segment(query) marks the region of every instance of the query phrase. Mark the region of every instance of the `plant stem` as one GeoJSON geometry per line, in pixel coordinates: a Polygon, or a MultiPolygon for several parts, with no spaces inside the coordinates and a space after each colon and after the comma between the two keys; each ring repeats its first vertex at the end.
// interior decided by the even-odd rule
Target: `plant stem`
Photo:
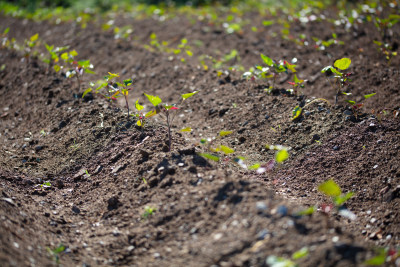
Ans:
{"type": "Polygon", "coordinates": [[[80,92],[81,84],[80,77],[79,79],[79,74],[76,74],[76,75],[78,82],[78,94],[80,92]]]}
{"type": "Polygon", "coordinates": [[[129,113],[130,109],[129,111],[129,106],[127,98],[127,96],[125,93],[124,95],[126,103],[126,105],[128,112],[128,119],[129,117],[129,113]]]}
{"type": "Polygon", "coordinates": [[[169,152],[171,151],[172,143],[171,132],[171,128],[169,118],[169,113],[168,109],[166,114],[167,122],[168,131],[169,143],[169,152]]]}

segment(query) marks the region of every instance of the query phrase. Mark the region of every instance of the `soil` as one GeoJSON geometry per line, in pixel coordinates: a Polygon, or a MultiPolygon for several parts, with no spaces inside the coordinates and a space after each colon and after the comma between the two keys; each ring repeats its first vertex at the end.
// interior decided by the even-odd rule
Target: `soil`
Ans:
{"type": "MultiPolygon", "coordinates": [[[[322,51],[280,37],[281,24],[262,27],[263,15],[247,13],[243,18],[251,21],[241,32],[229,34],[220,26],[201,21],[193,22],[182,14],[161,22],[157,17],[144,19],[118,18],[116,25],[131,25],[134,31],[130,40],[115,39],[112,31],[101,30],[101,20],[90,24],[84,29],[74,22],[57,24],[0,16],[2,28],[10,27],[10,35],[20,42],[37,32],[43,42],[59,46],[68,45],[78,51],[80,59],[91,59],[97,74],[85,77],[84,84],[102,78],[108,71],[135,78],[134,89],[128,96],[131,107],[139,97],[142,104],[146,103],[143,92],[159,96],[167,103],[179,102],[180,94],[198,90],[198,94],[184,102],[173,129],[173,145],[169,152],[167,129],[161,117],[152,117],[143,128],[136,126],[136,118],[128,118],[123,102],[111,103],[98,95],[90,93],[82,99],[76,82],[50,70],[37,58],[25,59],[19,51],[0,49],[0,64],[5,66],[0,73],[0,185],[0,261],[2,266],[217,266],[267,266],[266,259],[272,255],[288,258],[297,250],[307,246],[310,255],[295,261],[301,266],[362,266],[365,260],[375,255],[375,248],[384,246],[394,248],[400,246],[400,127],[398,113],[400,109],[400,57],[393,57],[390,67],[371,41],[381,37],[372,23],[358,24],[348,29],[343,25],[336,26],[327,20],[304,23],[292,22],[291,33],[306,35],[311,44],[313,36],[326,40],[335,32],[344,45],[333,45],[322,51]],[[295,97],[286,91],[290,77],[284,73],[278,80],[277,89],[268,94],[264,89],[272,84],[266,80],[248,81],[241,77],[243,71],[219,72],[211,67],[206,71],[196,58],[204,53],[220,59],[233,49],[237,49],[240,58],[235,61],[246,69],[261,63],[260,52],[276,59],[297,60],[298,77],[309,80],[300,95],[295,97]],[[261,174],[240,167],[227,159],[216,163],[197,155],[207,150],[199,140],[217,136],[221,130],[231,130],[232,134],[213,141],[235,149],[234,156],[245,156],[247,164],[270,162],[276,153],[265,148],[266,144],[279,144],[289,147],[290,158],[272,170],[261,174]],[[334,106],[335,92],[319,71],[341,57],[351,57],[352,83],[350,87],[353,100],[362,101],[363,95],[375,92],[357,115],[352,112],[342,96],[334,106]],[[332,178],[339,184],[343,192],[356,192],[345,206],[358,217],[353,221],[334,212],[328,214],[318,211],[309,216],[296,216],[297,212],[313,205],[320,207],[330,200],[316,189],[320,183],[332,178]],[[187,38],[194,54],[183,63],[171,54],[144,49],[153,32],[176,48],[182,38],[187,38]],[[325,98],[331,103],[317,101],[306,107],[300,119],[292,121],[292,109],[300,103],[315,98],[325,98]],[[57,263],[48,250],[57,248],[62,243],[66,248],[57,263]],[[144,217],[146,207],[155,208],[154,213],[144,217]],[[188,134],[178,130],[189,126],[194,130],[188,134]],[[258,26],[258,32],[251,31],[251,26],[258,26]],[[386,109],[387,115],[376,115],[386,109]],[[50,187],[40,186],[49,181],[50,187]]],[[[388,41],[398,48],[400,29],[398,24],[392,28],[388,41]]],[[[335,10],[325,11],[325,17],[334,17],[335,10]]]]}

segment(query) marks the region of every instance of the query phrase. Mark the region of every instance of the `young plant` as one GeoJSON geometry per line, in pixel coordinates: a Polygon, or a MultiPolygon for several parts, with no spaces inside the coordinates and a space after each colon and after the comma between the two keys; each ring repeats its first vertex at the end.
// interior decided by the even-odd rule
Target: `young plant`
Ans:
{"type": "Polygon", "coordinates": [[[275,89],[275,85],[277,78],[280,74],[284,72],[288,74],[288,70],[294,73],[296,72],[295,67],[297,66],[289,63],[285,60],[277,62],[261,53],[261,57],[266,66],[263,66],[259,65],[255,67],[255,69],[250,70],[250,71],[243,74],[244,77],[248,79],[249,78],[253,80],[257,79],[255,78],[262,79],[270,79],[274,80],[272,86],[269,86],[268,91],[275,89]]]}
{"type": "MultiPolygon", "coordinates": [[[[172,142],[171,129],[174,120],[177,114],[179,109],[177,106],[173,105],[169,105],[165,103],[162,102],[161,98],[144,93],[144,94],[150,102],[155,108],[155,110],[150,111],[147,116],[148,117],[155,116],[153,115],[159,114],[163,114],[167,124],[168,131],[169,147],[169,151],[171,151],[172,146],[172,142]]],[[[194,92],[181,95],[182,99],[182,100],[180,104],[181,106],[185,100],[189,98],[198,93],[198,91],[194,91],[194,92]]]]}
{"type": "Polygon", "coordinates": [[[45,46],[49,54],[49,58],[44,60],[44,62],[49,64],[49,70],[50,68],[51,70],[52,66],[57,73],[61,68],[57,63],[59,62],[60,58],[60,53],[61,53],[69,48],[68,46],[60,47],[54,47],[54,45],[51,45],[45,44],[45,46]],[[53,66],[53,64],[57,64],[53,66]]]}
{"type": "Polygon", "coordinates": [[[356,215],[344,207],[344,205],[354,194],[354,192],[342,193],[341,189],[337,183],[331,179],[326,181],[318,186],[318,190],[323,193],[327,196],[331,198],[332,204],[322,204],[322,211],[327,215],[334,207],[338,211],[339,215],[347,218],[353,220],[356,218],[356,215]]]}
{"type": "Polygon", "coordinates": [[[57,248],[53,249],[52,249],[48,247],[47,246],[47,250],[52,257],[54,261],[58,264],[59,264],[60,256],[59,258],[60,253],[64,252],[66,250],[65,245],[64,247],[61,243],[57,248]]]}
{"type": "Polygon", "coordinates": [[[146,206],[143,215],[142,213],[142,217],[143,219],[147,219],[151,216],[156,212],[156,209],[149,206],[146,206]]]}
{"type": "MultiPolygon", "coordinates": [[[[199,153],[198,155],[203,157],[214,161],[219,162],[221,157],[218,155],[213,152],[223,152],[226,156],[235,152],[232,148],[222,145],[220,145],[214,148],[213,145],[216,140],[218,140],[223,137],[229,135],[233,133],[232,131],[227,131],[223,130],[225,131],[220,131],[220,133],[215,137],[206,139],[202,139],[200,140],[200,144],[206,146],[207,152],[205,153],[199,153]]],[[[243,158],[232,159],[241,165],[239,161],[240,160],[244,161],[244,158],[243,158]]]]}
{"type": "Polygon", "coordinates": [[[299,265],[295,263],[295,261],[308,256],[309,254],[309,249],[306,247],[304,247],[299,250],[294,252],[291,257],[291,260],[289,259],[272,255],[267,258],[266,263],[271,267],[296,267],[299,265]]]}
{"type": "Polygon", "coordinates": [[[305,88],[305,84],[306,80],[302,80],[298,79],[297,75],[295,74],[294,73],[293,82],[288,82],[289,84],[293,86],[293,91],[294,95],[297,95],[297,92],[298,88],[303,88],[301,89],[305,88]]]}
{"type": "MultiPolygon", "coordinates": [[[[73,50],[69,52],[65,52],[61,54],[61,59],[62,59],[67,63],[70,65],[70,69],[66,72],[66,76],[67,78],[71,78],[76,77],[78,82],[78,91],[82,90],[81,89],[81,80],[84,74],[84,73],[95,74],[91,69],[93,69],[93,65],[90,62],[90,60],[85,60],[77,61],[73,58],[79,54],[74,50],[73,50]]],[[[58,68],[54,69],[57,71],[58,68]]]]}
{"type": "Polygon", "coordinates": [[[339,59],[334,62],[334,66],[328,66],[324,67],[321,71],[322,73],[326,74],[327,78],[328,81],[333,89],[336,90],[335,103],[336,106],[338,99],[339,95],[345,93],[345,87],[348,86],[351,81],[352,80],[348,78],[353,74],[351,73],[340,72],[348,69],[351,63],[351,59],[347,58],[342,58],[340,59],[339,59]],[[333,83],[331,80],[329,79],[333,79],[333,83]]]}
{"type": "MultiPolygon", "coordinates": [[[[128,98],[129,91],[134,88],[130,87],[133,83],[133,79],[126,79],[121,82],[115,81],[116,79],[120,77],[118,73],[116,74],[108,72],[108,74],[104,78],[105,82],[101,81],[98,82],[99,86],[95,89],[95,93],[101,93],[105,87],[106,91],[106,94],[102,94],[102,96],[111,101],[116,101],[119,96],[124,96],[126,106],[128,114],[128,119],[130,115],[130,109],[129,105],[128,98]]],[[[95,87],[96,83],[90,82],[90,88],[86,89],[82,95],[82,99],[87,93],[94,91],[92,87],[95,87]]]]}
{"type": "Polygon", "coordinates": [[[400,248],[395,249],[387,247],[385,248],[378,248],[376,251],[377,255],[374,257],[365,261],[364,264],[370,266],[380,266],[385,264],[386,263],[391,266],[396,266],[396,261],[397,263],[399,258],[400,260],[400,248]]]}
{"type": "Polygon", "coordinates": [[[32,55],[32,52],[34,48],[37,44],[38,42],[39,35],[38,33],[32,36],[27,40],[25,40],[24,55],[24,56],[27,60],[28,63],[32,55]]]}
{"type": "Polygon", "coordinates": [[[378,46],[378,51],[384,56],[387,61],[387,65],[390,66],[392,59],[398,54],[397,51],[393,51],[393,49],[388,43],[384,43],[379,41],[374,40],[373,42],[378,46]]]}
{"type": "MultiPolygon", "coordinates": [[[[357,116],[359,112],[359,111],[364,104],[362,103],[356,103],[355,101],[351,100],[344,100],[350,104],[354,115],[357,117],[357,116]]],[[[367,99],[377,94],[375,93],[370,94],[364,95],[364,99],[367,99]]],[[[348,93],[347,95],[349,95],[348,93]]]]}

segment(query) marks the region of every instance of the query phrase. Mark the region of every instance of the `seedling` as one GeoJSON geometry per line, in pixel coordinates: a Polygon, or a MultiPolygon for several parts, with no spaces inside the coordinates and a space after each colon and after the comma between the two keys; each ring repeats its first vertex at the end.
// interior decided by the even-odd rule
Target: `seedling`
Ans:
{"type": "Polygon", "coordinates": [[[303,110],[308,106],[314,103],[319,101],[324,102],[326,102],[329,106],[330,104],[331,103],[327,100],[322,98],[318,98],[311,101],[302,107],[299,105],[295,107],[294,108],[292,111],[292,120],[294,121],[298,119],[299,119],[302,114],[303,110]]]}
{"type": "Polygon", "coordinates": [[[217,155],[213,152],[222,152],[226,155],[228,155],[234,152],[234,150],[233,149],[226,146],[221,145],[217,146],[219,147],[213,148],[213,144],[214,144],[216,140],[218,140],[223,137],[234,133],[231,131],[222,130],[216,137],[206,139],[202,139],[200,140],[200,144],[206,146],[208,152],[206,153],[201,153],[197,154],[205,158],[218,162],[220,161],[220,156],[217,155]]]}
{"type": "Polygon", "coordinates": [[[28,63],[33,49],[36,45],[37,45],[39,36],[38,32],[37,34],[36,34],[32,36],[27,40],[25,40],[24,56],[27,60],[28,63]]]}
{"type": "Polygon", "coordinates": [[[149,206],[146,206],[143,215],[142,213],[142,217],[143,219],[147,219],[151,216],[156,212],[156,209],[149,206]]]}
{"type": "Polygon", "coordinates": [[[311,38],[315,41],[315,48],[322,51],[326,49],[328,47],[334,44],[339,45],[343,45],[344,43],[343,41],[339,41],[337,38],[337,36],[334,32],[332,35],[332,38],[326,41],[320,39],[315,37],[311,38]]]}
{"type": "Polygon", "coordinates": [[[305,86],[305,84],[306,80],[304,80],[298,79],[297,75],[295,74],[294,73],[293,82],[288,82],[289,84],[293,86],[293,91],[294,95],[297,95],[297,92],[298,88],[302,88],[302,90],[305,86]]]}
{"type": "Polygon", "coordinates": [[[60,253],[64,252],[66,250],[65,245],[64,247],[61,243],[57,248],[53,249],[52,249],[48,247],[47,246],[47,250],[52,257],[54,261],[58,264],[59,264],[60,256],[59,258],[60,253]]]}
{"type": "Polygon", "coordinates": [[[339,70],[343,71],[348,69],[351,63],[351,59],[347,58],[343,58],[339,59],[334,62],[334,66],[327,66],[323,68],[321,72],[326,74],[328,82],[329,82],[332,88],[332,89],[336,90],[335,102],[335,106],[337,104],[338,98],[339,95],[345,93],[344,88],[349,85],[349,84],[352,80],[348,78],[353,74],[351,73],[343,73],[339,71],[339,70]],[[333,82],[330,80],[333,79],[333,82]]]}
{"type": "Polygon", "coordinates": [[[349,192],[345,194],[343,193],[342,192],[339,186],[335,181],[331,179],[326,181],[318,186],[318,190],[326,195],[326,196],[331,198],[332,204],[324,204],[321,206],[322,210],[325,214],[328,214],[334,207],[338,212],[338,213],[344,217],[354,220],[356,217],[356,215],[350,211],[343,207],[343,206],[354,194],[354,192],[349,192]]]}
{"type": "MultiPolygon", "coordinates": [[[[162,102],[161,98],[144,93],[144,94],[147,98],[152,104],[155,108],[155,110],[151,111],[145,115],[147,118],[155,115],[160,113],[163,114],[167,124],[168,131],[169,147],[169,151],[171,151],[172,146],[172,142],[171,129],[174,120],[177,114],[179,109],[178,107],[174,105],[170,105],[163,103],[162,102]]],[[[194,92],[181,95],[182,99],[182,100],[180,104],[181,106],[185,100],[189,98],[198,93],[198,91],[194,91],[194,92]]],[[[141,121],[140,124],[142,123],[141,121]]]]}
{"type": "Polygon", "coordinates": [[[40,187],[45,189],[46,188],[50,188],[51,187],[51,183],[49,182],[44,182],[44,183],[39,185],[40,187]]]}
{"type": "Polygon", "coordinates": [[[395,51],[393,51],[393,49],[388,43],[384,43],[379,41],[374,40],[373,42],[378,46],[378,51],[384,56],[387,61],[387,65],[390,66],[392,59],[399,54],[395,51]]]}
{"type": "Polygon", "coordinates": [[[55,71],[57,72],[62,68],[57,64],[53,66],[53,64],[58,63],[60,59],[60,53],[61,53],[69,48],[68,46],[60,47],[54,47],[54,45],[51,45],[45,44],[45,46],[47,50],[49,53],[49,59],[45,59],[44,62],[49,64],[49,69],[51,69],[53,67],[55,71]]]}
{"type": "Polygon", "coordinates": [[[2,32],[4,33],[0,33],[1,47],[4,48],[9,46],[10,42],[7,36],[10,29],[9,27],[7,28],[2,32]]]}
{"type": "Polygon", "coordinates": [[[388,247],[384,248],[378,248],[376,251],[377,255],[374,257],[364,262],[365,265],[374,266],[380,266],[386,263],[391,264],[396,265],[396,263],[400,257],[400,248],[394,249],[392,249],[388,247]]]}
{"type": "Polygon", "coordinates": [[[271,267],[296,267],[299,265],[295,263],[295,261],[308,256],[309,254],[309,249],[306,247],[304,247],[299,250],[294,252],[291,257],[291,260],[289,259],[272,255],[267,258],[266,263],[271,267]]]}
{"type": "Polygon", "coordinates": [[[80,145],[78,143],[77,145],[75,140],[74,138],[73,145],[70,146],[70,148],[72,148],[75,152],[78,148],[79,150],[80,145]]]}
{"type": "Polygon", "coordinates": [[[268,57],[263,54],[260,55],[262,59],[267,66],[263,66],[259,65],[247,72],[243,74],[243,77],[249,79],[253,80],[257,79],[273,79],[273,84],[266,90],[270,92],[273,88],[274,90],[277,77],[283,72],[288,73],[288,70],[295,74],[296,70],[295,69],[296,65],[291,64],[284,60],[280,60],[278,63],[272,59],[268,57]]]}
{"type": "MultiPolygon", "coordinates": [[[[362,103],[356,103],[355,101],[351,100],[344,100],[350,104],[354,115],[357,117],[358,113],[360,109],[364,104],[362,103]]],[[[374,93],[370,94],[364,95],[364,99],[367,99],[375,95],[377,93],[374,93]]]]}
{"type": "MultiPolygon", "coordinates": [[[[130,87],[133,83],[133,79],[126,79],[121,82],[115,81],[115,79],[120,77],[118,73],[116,74],[108,72],[108,74],[104,78],[105,82],[101,81],[97,82],[98,86],[95,90],[95,93],[100,93],[107,99],[111,101],[116,101],[119,96],[123,95],[124,97],[126,106],[128,113],[128,118],[130,115],[130,111],[128,99],[128,92],[134,88],[130,87]],[[104,88],[107,90],[105,95],[101,93],[104,88]]],[[[86,94],[93,91],[93,87],[97,85],[91,81],[90,88],[86,89],[82,95],[82,98],[84,98],[86,94]]]]}
{"type": "MultiPolygon", "coordinates": [[[[79,54],[74,50],[71,51],[62,53],[60,57],[67,63],[70,65],[71,69],[70,69],[66,72],[66,76],[67,78],[71,78],[76,77],[78,82],[78,91],[80,91],[81,87],[81,80],[84,74],[84,73],[95,74],[91,69],[93,69],[93,65],[90,62],[90,60],[85,60],[77,61],[73,58],[79,54]]],[[[54,69],[57,71],[58,68],[54,69]]]]}

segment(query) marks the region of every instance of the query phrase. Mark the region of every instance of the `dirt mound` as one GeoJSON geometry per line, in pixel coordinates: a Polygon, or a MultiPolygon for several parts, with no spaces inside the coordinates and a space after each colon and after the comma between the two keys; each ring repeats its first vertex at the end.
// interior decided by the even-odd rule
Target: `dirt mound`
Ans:
{"type": "MultiPolygon", "coordinates": [[[[181,94],[197,90],[198,94],[184,102],[172,131],[172,148],[169,152],[168,132],[162,117],[149,118],[145,127],[137,126],[135,118],[127,116],[123,102],[112,103],[92,92],[83,97],[75,81],[51,70],[38,58],[24,59],[20,51],[0,49],[0,108],[0,164],[1,199],[0,204],[0,261],[6,266],[44,266],[57,264],[91,266],[268,266],[276,256],[290,259],[296,251],[308,251],[308,255],[294,260],[302,266],[358,266],[375,254],[374,247],[398,247],[400,236],[399,208],[400,203],[399,134],[399,100],[398,57],[394,57],[390,67],[371,44],[380,35],[371,29],[371,23],[360,24],[349,29],[326,20],[304,23],[292,22],[292,35],[304,34],[311,43],[313,35],[325,40],[335,34],[344,44],[319,49],[280,37],[281,24],[262,26],[265,17],[247,13],[242,19],[254,21],[237,33],[227,33],[223,27],[200,20],[194,22],[182,15],[161,22],[152,18],[137,20],[122,17],[115,22],[119,25],[130,25],[135,29],[132,38],[127,40],[115,39],[112,31],[102,31],[101,22],[89,23],[85,30],[75,23],[50,24],[0,16],[1,24],[10,27],[10,35],[20,42],[37,32],[43,42],[57,46],[68,45],[77,50],[80,59],[91,59],[97,74],[84,79],[85,85],[111,72],[135,79],[134,90],[128,94],[131,107],[138,98],[144,104],[143,92],[159,96],[167,103],[178,103],[181,94]],[[287,90],[293,75],[281,74],[274,89],[268,93],[269,80],[243,80],[242,73],[253,65],[262,63],[260,52],[276,59],[297,60],[298,77],[309,80],[301,95],[294,96],[287,90]],[[334,105],[335,92],[321,73],[322,68],[345,56],[352,59],[352,100],[360,102],[365,94],[377,93],[373,98],[365,100],[364,112],[374,109],[375,114],[352,111],[341,96],[338,105],[334,105]],[[320,210],[303,217],[298,213],[311,206],[323,207],[331,201],[317,190],[319,184],[333,178],[344,192],[354,191],[355,195],[344,205],[357,217],[353,220],[336,212],[326,214],[320,210]],[[245,169],[232,162],[235,157],[244,156],[247,167],[256,163],[271,164],[276,154],[265,145],[287,146],[290,156],[288,160],[263,173],[245,169]],[[208,149],[200,144],[201,139],[215,137],[214,145],[226,145],[236,151],[216,162],[198,155],[208,149]],[[156,37],[160,42],[168,40],[168,47],[177,47],[186,37],[195,56],[179,56],[147,46],[156,37]],[[292,109],[299,105],[305,107],[300,117],[293,121],[292,109]],[[229,136],[217,137],[222,130],[233,131],[229,136]],[[233,58],[226,57],[233,49],[238,52],[233,58]],[[193,132],[180,132],[183,127],[191,127],[193,132]],[[383,117],[375,112],[384,110],[389,114],[383,117]],[[211,68],[219,61],[221,69],[211,68]]],[[[396,24],[391,30],[397,37],[400,29],[396,24]]]]}

